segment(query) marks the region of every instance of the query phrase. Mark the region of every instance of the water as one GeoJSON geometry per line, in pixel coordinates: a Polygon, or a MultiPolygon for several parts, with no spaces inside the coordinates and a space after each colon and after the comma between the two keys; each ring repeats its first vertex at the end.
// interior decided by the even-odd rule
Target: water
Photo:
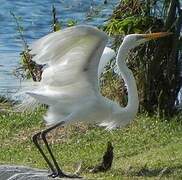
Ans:
{"type": "Polygon", "coordinates": [[[78,24],[88,24],[96,26],[104,23],[112,12],[119,0],[108,0],[108,4],[104,4],[104,0],[46,0],[42,1],[34,0],[0,0],[1,5],[0,8],[0,94],[7,95],[17,91],[20,85],[20,81],[13,74],[13,70],[18,66],[19,60],[19,55],[23,48],[22,40],[20,38],[15,21],[10,13],[13,12],[17,17],[21,17],[19,22],[24,28],[24,36],[28,43],[29,44],[34,40],[39,38],[51,32],[51,22],[52,18],[51,13],[51,9],[53,4],[55,5],[57,12],[57,16],[61,24],[64,28],[70,19],[76,20],[78,24]]]}

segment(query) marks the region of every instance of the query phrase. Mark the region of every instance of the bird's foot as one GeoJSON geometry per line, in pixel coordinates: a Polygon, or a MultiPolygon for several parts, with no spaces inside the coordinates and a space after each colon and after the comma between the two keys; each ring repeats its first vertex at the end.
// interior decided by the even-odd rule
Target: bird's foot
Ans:
{"type": "Polygon", "coordinates": [[[57,173],[58,172],[53,172],[47,176],[50,177],[55,178],[57,173]]]}
{"type": "Polygon", "coordinates": [[[58,177],[62,178],[66,177],[64,178],[82,178],[82,177],[76,174],[68,174],[64,173],[60,170],[61,171],[54,172],[51,174],[47,176],[54,178],[58,177]]]}

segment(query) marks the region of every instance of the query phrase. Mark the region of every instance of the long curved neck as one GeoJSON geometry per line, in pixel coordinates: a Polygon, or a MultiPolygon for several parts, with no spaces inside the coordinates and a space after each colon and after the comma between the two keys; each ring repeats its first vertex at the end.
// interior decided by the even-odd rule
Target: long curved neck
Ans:
{"type": "Polygon", "coordinates": [[[127,66],[125,62],[129,50],[130,49],[123,44],[122,44],[119,49],[116,60],[117,65],[120,71],[120,73],[127,87],[128,95],[128,103],[126,107],[123,109],[126,109],[128,113],[132,113],[134,116],[137,113],[139,104],[137,89],[136,83],[132,72],[131,71],[127,66]]]}

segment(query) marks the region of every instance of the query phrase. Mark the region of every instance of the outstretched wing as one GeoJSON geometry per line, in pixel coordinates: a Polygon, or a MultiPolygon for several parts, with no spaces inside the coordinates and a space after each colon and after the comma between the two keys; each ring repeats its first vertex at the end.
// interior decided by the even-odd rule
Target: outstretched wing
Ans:
{"type": "Polygon", "coordinates": [[[51,102],[57,101],[58,94],[65,100],[72,98],[73,102],[78,96],[86,96],[98,93],[98,67],[100,59],[107,42],[107,35],[96,28],[91,26],[85,26],[78,26],[72,27],[64,30],[52,33],[44,37],[32,44],[31,49],[32,49],[31,53],[35,55],[33,59],[36,63],[41,64],[46,64],[49,66],[43,71],[42,78],[39,88],[33,92],[28,93],[33,96],[39,100],[43,103],[49,104],[47,101],[51,102]],[[46,96],[50,100],[46,100],[46,96]],[[46,102],[42,102],[45,100],[46,102]]]}

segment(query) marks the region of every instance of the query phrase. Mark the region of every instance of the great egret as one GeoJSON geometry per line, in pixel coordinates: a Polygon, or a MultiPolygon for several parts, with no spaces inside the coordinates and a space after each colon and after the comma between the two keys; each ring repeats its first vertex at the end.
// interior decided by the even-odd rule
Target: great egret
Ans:
{"type": "Polygon", "coordinates": [[[128,102],[127,106],[123,108],[119,104],[108,99],[102,96],[99,90],[99,86],[98,77],[102,71],[104,66],[114,54],[113,50],[108,48],[104,49],[108,40],[108,36],[103,32],[92,26],[78,25],[80,26],[71,27],[63,30],[49,34],[32,44],[31,49],[31,54],[35,55],[32,59],[39,64],[47,64],[47,68],[43,71],[41,80],[36,89],[35,89],[26,93],[39,101],[40,103],[47,104],[49,107],[48,111],[44,119],[47,123],[52,126],[43,131],[38,133],[33,136],[33,141],[37,147],[52,171],[51,177],[75,177],[75,176],[65,174],[60,168],[53,155],[46,139],[46,134],[55,128],[64,124],[64,123],[68,124],[73,122],[84,121],[91,123],[96,123],[106,127],[108,130],[118,126],[123,127],[133,120],[137,112],[139,104],[136,83],[131,70],[127,68],[125,61],[129,50],[149,40],[169,35],[169,33],[165,32],[146,34],[133,34],[125,36],[117,54],[116,61],[118,67],[127,87],[128,93],[128,102]],[[39,137],[42,138],[53,161],[53,165],[44,153],[38,142],[39,137]]]}

